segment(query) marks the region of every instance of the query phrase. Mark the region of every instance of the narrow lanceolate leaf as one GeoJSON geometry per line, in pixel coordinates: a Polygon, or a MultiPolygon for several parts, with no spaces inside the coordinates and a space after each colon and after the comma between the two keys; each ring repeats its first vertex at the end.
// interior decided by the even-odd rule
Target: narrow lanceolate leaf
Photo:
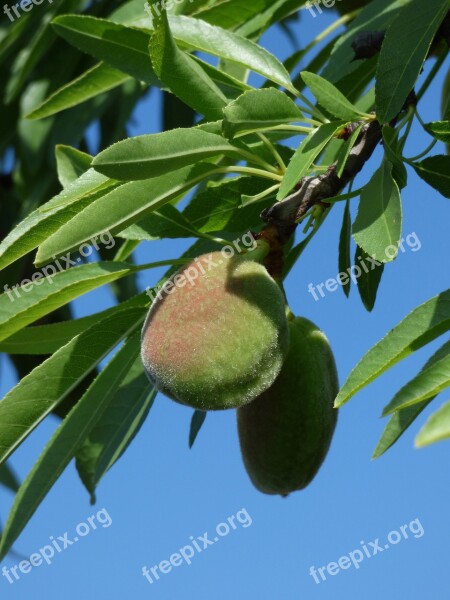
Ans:
{"type": "Polygon", "coordinates": [[[44,277],[41,273],[41,278],[29,283],[13,288],[0,295],[0,340],[4,340],[16,332],[42,317],[82,295],[105,284],[110,283],[130,273],[134,267],[126,263],[89,263],[58,272],[56,267],[50,264],[46,269],[50,276],[44,277]],[[56,271],[53,277],[48,270],[50,265],[56,271]]]}
{"type": "Polygon", "coordinates": [[[153,68],[159,79],[179,98],[186,104],[210,120],[221,119],[222,111],[227,102],[225,95],[202,67],[190,56],[178,48],[172,36],[167,17],[165,9],[155,20],[155,30],[149,42],[149,52],[153,68]]]}
{"type": "Polygon", "coordinates": [[[435,139],[442,141],[446,143],[450,143],[450,121],[438,121],[434,122],[431,122],[425,125],[428,132],[432,134],[435,139]]]}
{"type": "Polygon", "coordinates": [[[295,103],[284,93],[274,88],[247,91],[224,109],[223,130],[226,137],[232,138],[259,130],[266,130],[280,125],[293,123],[302,120],[302,113],[295,103]]]}
{"type": "Polygon", "coordinates": [[[284,199],[299,182],[302,177],[306,174],[309,168],[338,130],[342,128],[343,122],[332,122],[321,126],[310,133],[303,141],[292,158],[289,164],[279,191],[277,197],[278,201],[284,199]]]}
{"type": "Polygon", "coordinates": [[[420,431],[415,441],[416,447],[423,447],[437,442],[446,440],[450,438],[450,402],[446,402],[440,409],[431,416],[420,431]]]}
{"type": "Polygon", "coordinates": [[[57,196],[33,212],[17,225],[0,244],[0,270],[34,249],[58,229],[63,224],[68,221],[83,208],[105,192],[119,184],[90,169],[77,180],[71,184],[57,196]]]}
{"type": "Polygon", "coordinates": [[[353,370],[337,396],[335,406],[338,407],[344,404],[361,389],[366,386],[397,363],[450,329],[450,290],[446,290],[413,310],[404,320],[395,327],[365,355],[353,370]]]}
{"type": "Polygon", "coordinates": [[[114,235],[174,199],[181,196],[187,191],[214,172],[216,168],[214,164],[200,163],[192,167],[186,167],[175,172],[148,180],[127,183],[117,188],[117,193],[107,194],[93,203],[88,212],[84,212],[70,221],[70,227],[63,226],[53,235],[40,246],[36,259],[38,264],[44,263],[53,256],[62,254],[66,251],[79,247],[81,243],[107,231],[114,235]]]}
{"type": "MultiPolygon", "coordinates": [[[[238,150],[223,137],[194,128],[186,128],[167,131],[162,133],[138,136],[121,141],[111,146],[97,155],[93,162],[93,167],[102,174],[123,180],[140,180],[160,176],[197,163],[206,158],[222,155],[238,156],[238,150]]],[[[152,185],[149,181],[148,186],[152,185]]]]}
{"type": "Polygon", "coordinates": [[[122,303],[118,306],[114,306],[103,311],[82,318],[45,325],[33,326],[27,327],[17,332],[11,336],[0,342],[0,352],[22,355],[47,355],[52,354],[67,344],[76,336],[82,333],[97,323],[118,312],[127,308],[140,307],[146,307],[146,296],[136,296],[122,303]]]}
{"type": "Polygon", "coordinates": [[[161,208],[152,212],[149,216],[119,233],[119,237],[130,240],[158,240],[164,238],[174,239],[178,238],[203,237],[203,234],[197,230],[193,224],[188,221],[172,204],[166,204],[161,208]]]}
{"type": "Polygon", "coordinates": [[[293,93],[297,93],[293,85],[288,72],[281,62],[272,54],[257,44],[237,34],[207,23],[201,20],[179,15],[170,17],[170,26],[174,37],[188,47],[237,63],[284,87],[293,93]]]}
{"type": "Polygon", "coordinates": [[[27,355],[43,355],[55,353],[59,348],[67,343],[77,335],[87,329],[98,320],[98,314],[92,316],[48,325],[44,325],[24,328],[11,336],[0,342],[0,352],[5,352],[10,354],[27,355]]]}
{"type": "Polygon", "coordinates": [[[17,477],[14,472],[6,462],[0,466],[0,484],[8,489],[14,493],[18,491],[20,485],[17,477]]]}
{"type": "Polygon", "coordinates": [[[57,165],[58,178],[64,189],[76,180],[89,169],[92,161],[92,156],[75,148],[63,145],[57,145],[55,149],[55,154],[57,165]]]}
{"type": "Polygon", "coordinates": [[[372,311],[375,305],[378,290],[384,270],[384,264],[376,261],[361,248],[357,245],[355,257],[355,268],[359,268],[359,272],[357,272],[357,285],[360,296],[364,306],[370,313],[372,311]]]}
{"type": "MultiPolygon", "coordinates": [[[[339,254],[338,261],[340,273],[347,273],[351,266],[350,244],[351,242],[351,220],[349,200],[347,200],[344,211],[339,243],[339,254]]],[[[345,294],[348,298],[350,292],[351,284],[350,277],[348,280],[342,287],[345,294]]]]}
{"type": "Polygon", "coordinates": [[[413,164],[414,169],[419,176],[431,186],[447,198],[450,198],[450,156],[444,155],[437,155],[426,158],[422,161],[413,164]]]}
{"type": "Polygon", "coordinates": [[[207,415],[207,411],[195,410],[194,414],[193,414],[190,427],[189,440],[189,448],[192,448],[195,442],[197,437],[200,430],[203,425],[207,415]]]}
{"type": "Polygon", "coordinates": [[[383,410],[383,416],[391,414],[401,409],[417,404],[438,394],[450,385],[450,351],[445,357],[424,369],[398,392],[387,406],[383,410]]]}
{"type": "Polygon", "coordinates": [[[312,92],[319,104],[324,108],[332,115],[340,119],[347,121],[356,121],[366,114],[360,111],[331,83],[322,77],[310,72],[305,71],[301,73],[302,79],[312,92]]]}
{"type": "Polygon", "coordinates": [[[99,63],[91,68],[75,79],[61,87],[50,95],[49,97],[26,116],[29,119],[41,119],[58,113],[62,111],[80,104],[103,93],[107,92],[121,85],[131,79],[129,75],[110,66],[104,63],[99,63]]]}
{"type": "MultiPolygon", "coordinates": [[[[378,443],[373,455],[373,459],[377,458],[386,452],[403,434],[435,397],[433,397],[395,412],[391,417],[378,443]]],[[[428,360],[424,367],[426,369],[438,361],[447,356],[450,351],[450,339],[428,360]]]]}
{"type": "Polygon", "coordinates": [[[146,419],[152,406],[157,392],[145,373],[140,356],[139,355],[117,388],[113,393],[106,409],[97,423],[79,449],[76,455],[76,466],[81,479],[91,496],[91,502],[95,503],[95,491],[98,484],[106,473],[124,453],[139,431],[146,419]]]}
{"type": "Polygon", "coordinates": [[[380,123],[388,123],[398,115],[415,84],[429,51],[432,42],[445,16],[450,8],[450,2],[446,0],[430,0],[426,2],[422,0],[411,0],[400,12],[387,31],[379,57],[376,78],[376,94],[377,116],[380,123]]]}
{"type": "Polygon", "coordinates": [[[4,557],[39,506],[53,485],[58,479],[80,446],[98,422],[109,403],[113,394],[133,364],[139,351],[139,332],[132,335],[96,379],[82,398],[70,412],[55,432],[20,488],[17,494],[6,524],[0,543],[0,561],[4,557]]]}
{"type": "MultiPolygon", "coordinates": [[[[20,381],[0,402],[0,463],[3,463],[52,410],[60,404],[80,383],[117,345],[126,335],[145,319],[145,308],[118,310],[112,315],[100,320],[85,332],[77,336],[59,350],[20,381]]],[[[143,301],[148,300],[144,294],[143,301]]]]}
{"type": "Polygon", "coordinates": [[[267,189],[268,185],[265,181],[252,177],[239,177],[231,179],[226,179],[219,182],[211,182],[205,190],[196,194],[182,214],[201,232],[217,232],[221,231],[240,232],[257,228],[260,218],[260,214],[265,205],[261,203],[243,206],[242,201],[243,196],[255,196],[267,189]]]}
{"type": "Polygon", "coordinates": [[[158,81],[153,70],[148,54],[148,47],[149,33],[90,16],[74,15],[63,15],[53,20],[52,24],[56,32],[72,45],[136,79],[152,84],[158,85],[158,81]]]}
{"type": "Polygon", "coordinates": [[[357,216],[352,228],[353,236],[357,244],[375,259],[383,263],[391,261],[397,256],[399,242],[401,238],[402,226],[402,208],[399,188],[392,176],[392,164],[385,160],[382,165],[373,176],[362,192],[357,216]]]}
{"type": "Polygon", "coordinates": [[[285,20],[283,19],[295,14],[304,4],[305,0],[277,0],[267,3],[266,10],[261,10],[258,14],[251,18],[238,28],[236,32],[245,37],[260,37],[272,24],[285,20]]]}
{"type": "Polygon", "coordinates": [[[223,2],[215,2],[206,6],[195,13],[195,17],[214,25],[219,25],[224,28],[229,29],[234,29],[241,25],[243,25],[273,4],[273,0],[254,0],[250,3],[246,0],[227,0],[223,2]]]}
{"type": "MultiPolygon", "coordinates": [[[[229,73],[224,71],[220,63],[219,67],[214,66],[195,55],[189,55],[215,83],[226,88],[230,88],[230,94],[235,96],[235,90],[240,90],[241,92],[252,89],[253,87],[229,73]]],[[[243,68],[238,66],[237,65],[236,69],[243,68]]],[[[228,102],[228,97],[225,101],[228,102]]]]}

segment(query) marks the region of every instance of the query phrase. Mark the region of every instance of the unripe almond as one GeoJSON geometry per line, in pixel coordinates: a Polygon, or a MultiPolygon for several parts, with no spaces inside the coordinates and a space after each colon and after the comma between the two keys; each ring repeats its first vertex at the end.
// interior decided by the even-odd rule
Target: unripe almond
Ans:
{"type": "Polygon", "coordinates": [[[338,379],[333,355],[326,337],[311,321],[301,318],[296,318],[289,322],[290,334],[290,349],[280,374],[272,386],[253,402],[237,411],[239,436],[244,463],[250,477],[256,488],[267,494],[279,494],[283,496],[307,486],[316,475],[327,454],[336,424],[337,412],[333,407],[334,400],[338,392],[338,379]]]}
{"type": "Polygon", "coordinates": [[[284,297],[278,286],[261,264],[241,255],[226,259],[219,251],[202,257],[184,267],[171,277],[172,286],[155,300],[149,312],[142,334],[142,359],[149,377],[161,391],[178,402],[203,410],[225,409],[242,406],[254,399],[271,385],[280,371],[288,349],[289,339],[284,297]]]}

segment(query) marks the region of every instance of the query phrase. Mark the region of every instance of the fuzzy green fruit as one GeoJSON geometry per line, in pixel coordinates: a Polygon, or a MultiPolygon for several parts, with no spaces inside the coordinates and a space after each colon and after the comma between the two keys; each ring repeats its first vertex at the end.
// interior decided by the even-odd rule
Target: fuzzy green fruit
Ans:
{"type": "Polygon", "coordinates": [[[325,458],[329,448],[337,420],[337,411],[332,407],[339,388],[336,368],[333,355],[326,336],[311,322],[303,318],[296,318],[289,322],[290,334],[290,349],[282,371],[272,386],[253,402],[237,411],[239,436],[244,463],[250,477],[256,488],[265,493],[286,496],[293,491],[305,488],[313,479],[325,458]]]}
{"type": "Polygon", "coordinates": [[[289,331],[285,314],[285,302],[281,290],[262,265],[241,255],[226,259],[219,251],[199,258],[171,276],[169,287],[153,303],[144,326],[142,338],[142,359],[148,375],[160,391],[179,402],[198,409],[211,410],[239,407],[253,400],[270,386],[279,374],[289,347],[289,331]]]}

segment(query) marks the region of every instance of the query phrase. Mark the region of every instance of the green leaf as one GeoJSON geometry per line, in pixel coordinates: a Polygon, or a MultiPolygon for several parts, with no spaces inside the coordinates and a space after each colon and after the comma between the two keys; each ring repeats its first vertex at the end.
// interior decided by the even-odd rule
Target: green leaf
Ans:
{"type": "Polygon", "coordinates": [[[392,164],[388,161],[384,161],[381,167],[375,172],[370,181],[364,188],[362,192],[357,216],[352,228],[353,237],[358,245],[368,254],[377,260],[384,263],[392,261],[397,255],[399,242],[401,238],[402,226],[402,208],[399,188],[392,176],[392,164]]]}
{"type": "MultiPolygon", "coordinates": [[[[146,30],[140,30],[93,17],[76,15],[65,15],[54,19],[53,24],[57,33],[73,45],[139,80],[158,85],[148,57],[148,46],[151,24],[146,22],[146,30]]],[[[168,19],[173,37],[187,49],[201,51],[242,65],[284,87],[293,93],[297,93],[291,82],[288,72],[279,60],[269,52],[257,44],[239,35],[218,27],[210,25],[204,21],[190,17],[173,15],[168,19]]]]}
{"type": "Polygon", "coordinates": [[[45,497],[71,460],[80,446],[98,422],[108,405],[112,394],[126,375],[133,364],[139,351],[139,331],[129,339],[95,380],[86,393],[70,412],[55,432],[20,488],[8,517],[0,543],[0,561],[4,557],[22,531],[45,497]]]}
{"type": "Polygon", "coordinates": [[[336,407],[342,406],[361,389],[373,381],[379,376],[400,361],[446,332],[450,327],[450,290],[446,290],[413,310],[405,319],[394,328],[364,356],[352,371],[339,393],[335,402],[336,407]]]}
{"type": "Polygon", "coordinates": [[[242,196],[252,196],[262,193],[267,187],[267,183],[256,178],[244,177],[238,178],[228,179],[215,183],[209,183],[207,188],[194,197],[182,214],[192,223],[197,230],[208,233],[221,231],[240,232],[250,229],[256,229],[261,220],[260,214],[265,205],[260,203],[242,207],[242,196]]]}
{"type": "MultiPolygon", "coordinates": [[[[218,68],[201,59],[196,55],[190,55],[195,62],[199,65],[212,80],[221,86],[222,91],[233,98],[237,90],[241,92],[252,89],[253,87],[238,79],[230,73],[224,71],[220,63],[218,68]]],[[[228,97],[225,102],[229,101],[228,97]]],[[[242,68],[238,66],[235,68],[242,68]]]]}
{"type": "Polygon", "coordinates": [[[201,233],[171,204],[166,204],[158,210],[153,211],[149,216],[119,233],[119,237],[130,240],[158,240],[164,238],[172,238],[170,239],[197,237],[203,237],[201,233]]]}
{"type": "Polygon", "coordinates": [[[406,167],[403,162],[401,150],[399,145],[398,132],[397,130],[389,126],[383,126],[382,131],[386,160],[393,164],[392,175],[400,190],[406,187],[408,178],[406,167]]]}
{"type": "Polygon", "coordinates": [[[152,406],[157,392],[150,383],[144,369],[139,355],[113,394],[104,413],[83,443],[76,454],[76,467],[82,481],[91,495],[91,504],[95,503],[95,490],[102,478],[125,452],[141,428],[147,417],[152,406]]]}
{"type": "MultiPolygon", "coordinates": [[[[338,261],[339,267],[339,273],[344,273],[348,272],[351,266],[350,246],[351,240],[351,222],[350,205],[349,200],[347,200],[345,206],[339,242],[339,257],[338,261]]],[[[349,296],[351,285],[350,277],[347,283],[341,287],[347,297],[349,296]]]]}
{"type": "MultiPolygon", "coordinates": [[[[20,381],[0,402],[0,463],[4,462],[37,426],[56,408],[117,345],[138,324],[142,323],[145,317],[145,307],[119,310],[106,318],[100,320],[86,331],[78,335],[20,381]]],[[[143,305],[149,299],[143,294],[141,301],[143,305]]]]}
{"type": "Polygon", "coordinates": [[[114,306],[105,310],[86,317],[51,324],[26,327],[0,342],[0,352],[5,352],[10,354],[25,355],[39,355],[52,354],[68,343],[76,336],[82,333],[95,324],[120,310],[135,306],[142,307],[146,305],[145,297],[137,296],[123,303],[118,306],[114,306]]]}
{"type": "MultiPolygon", "coordinates": [[[[375,450],[372,458],[376,459],[386,452],[403,434],[434,398],[432,397],[419,403],[395,412],[391,417],[383,432],[375,450]]],[[[447,355],[450,350],[450,339],[428,360],[424,367],[427,368],[439,360],[447,355]]]]}
{"type": "Polygon", "coordinates": [[[224,109],[223,130],[226,137],[232,138],[259,130],[266,130],[279,125],[301,121],[303,116],[296,104],[284,93],[274,88],[263,89],[247,91],[232,102],[224,109]]]}
{"type": "Polygon", "coordinates": [[[200,430],[203,425],[207,415],[207,411],[195,410],[195,411],[192,417],[190,429],[189,440],[189,448],[192,448],[195,442],[197,437],[200,430]]]}
{"type": "Polygon", "coordinates": [[[82,295],[105,284],[110,283],[132,272],[133,266],[126,263],[104,263],[91,263],[73,267],[67,270],[57,272],[57,268],[53,267],[55,275],[51,275],[46,267],[49,276],[39,279],[12,289],[0,295],[0,340],[4,340],[16,332],[42,317],[82,295]]]}
{"type": "Polygon", "coordinates": [[[153,71],[148,53],[149,33],[90,16],[76,15],[63,15],[53,20],[52,25],[57,33],[72,45],[138,80],[151,84],[158,85],[158,81],[153,71]]]}
{"type": "Polygon", "coordinates": [[[207,158],[223,155],[235,157],[239,155],[239,151],[221,136],[194,128],[169,130],[162,133],[143,135],[127,139],[114,144],[97,155],[92,163],[94,168],[103,174],[122,180],[142,180],[163,175],[184,167],[195,164],[207,158]]]}
{"type": "Polygon", "coordinates": [[[78,105],[101,94],[109,91],[117,87],[130,80],[130,76],[104,63],[98,63],[93,67],[86,71],[70,82],[64,85],[55,91],[38,106],[25,116],[29,119],[41,119],[58,113],[64,110],[78,105]]]}
{"type": "Polygon", "coordinates": [[[426,124],[426,129],[434,138],[438,140],[446,143],[450,143],[450,121],[437,121],[426,124]]]}
{"type": "Polygon", "coordinates": [[[220,27],[210,25],[204,21],[180,15],[170,17],[169,22],[174,37],[188,47],[213,55],[225,60],[229,60],[245,67],[296,94],[298,93],[293,86],[288,72],[283,65],[275,56],[259,45],[237,34],[226,30],[220,27]]]}
{"type": "Polygon", "coordinates": [[[296,13],[298,9],[304,5],[305,0],[275,0],[270,2],[265,10],[261,10],[258,14],[239,27],[237,31],[241,36],[256,38],[260,37],[271,25],[282,21],[286,18],[296,13]]]}
{"type": "Polygon", "coordinates": [[[203,8],[195,13],[195,17],[213,25],[218,25],[226,29],[235,29],[241,25],[245,25],[248,21],[262,12],[273,4],[273,0],[254,0],[250,3],[246,0],[226,0],[219,2],[215,2],[211,5],[203,8]]]}
{"type": "MultiPolygon", "coordinates": [[[[266,6],[261,8],[258,13],[251,17],[237,28],[236,32],[241,36],[252,39],[258,39],[272,24],[280,22],[289,16],[295,14],[299,8],[303,6],[305,0],[273,0],[265,2],[266,6]]],[[[260,0],[256,0],[252,5],[260,6],[260,0]]],[[[216,6],[220,7],[219,2],[216,6]]]]}
{"type": "Polygon", "coordinates": [[[404,408],[409,407],[435,396],[445,389],[450,385],[450,350],[447,355],[421,371],[420,373],[409,382],[396,394],[392,400],[383,410],[382,416],[386,416],[404,408]]]}
{"type": "Polygon", "coordinates": [[[17,332],[11,336],[0,342],[0,352],[5,352],[10,354],[27,355],[41,355],[52,354],[80,333],[84,331],[98,320],[98,314],[87,317],[46,325],[27,327],[17,332]]]}
{"type": "Polygon", "coordinates": [[[448,0],[430,0],[425,3],[421,0],[411,0],[400,12],[387,31],[380,53],[376,77],[376,94],[377,118],[380,123],[388,123],[397,116],[402,109],[408,96],[415,85],[429,51],[432,42],[442,22],[450,7],[448,0]]]}
{"type": "Polygon", "coordinates": [[[64,189],[76,180],[89,169],[93,157],[88,154],[69,146],[61,145],[57,145],[55,149],[55,153],[57,165],[58,178],[64,189]]]}
{"type": "Polygon", "coordinates": [[[14,228],[0,244],[0,270],[23,256],[38,246],[74,216],[96,198],[105,193],[107,189],[117,186],[117,182],[110,180],[91,169],[51,200],[30,214],[14,228]]]}
{"type": "Polygon", "coordinates": [[[364,306],[369,313],[373,310],[376,300],[378,289],[384,269],[384,263],[376,264],[374,259],[361,248],[357,245],[355,257],[355,267],[359,267],[361,273],[357,278],[357,284],[359,293],[364,306]]]}
{"type": "Polygon", "coordinates": [[[331,83],[322,77],[304,70],[301,74],[302,79],[312,92],[319,104],[334,116],[345,121],[358,121],[361,117],[368,116],[361,112],[331,83]]]}
{"type": "Polygon", "coordinates": [[[2,485],[11,491],[15,493],[18,491],[20,484],[14,472],[8,464],[4,463],[5,464],[0,465],[0,485],[2,485]]]}
{"type": "Polygon", "coordinates": [[[202,67],[190,56],[178,48],[172,36],[165,9],[155,21],[155,30],[149,42],[149,51],[153,69],[161,81],[179,98],[189,106],[210,120],[221,119],[223,107],[228,103],[226,97],[202,67]]]}
{"type": "Polygon", "coordinates": [[[442,155],[437,155],[426,158],[422,161],[412,164],[417,174],[425,181],[445,197],[450,199],[450,156],[442,155]]]}
{"type": "Polygon", "coordinates": [[[338,130],[342,128],[343,122],[332,122],[323,125],[311,132],[303,141],[292,158],[289,164],[279,191],[277,197],[278,201],[284,199],[299,182],[302,177],[306,174],[309,168],[338,130]]]}
{"type": "Polygon", "coordinates": [[[431,416],[420,431],[415,441],[416,447],[422,447],[441,441],[445,440],[450,438],[450,402],[446,402],[442,407],[431,416]]]}
{"type": "Polygon", "coordinates": [[[36,259],[38,264],[43,264],[53,256],[62,254],[67,250],[79,247],[84,241],[92,239],[103,232],[107,231],[114,235],[134,223],[142,219],[155,210],[174,199],[182,196],[185,192],[210,175],[215,172],[216,167],[212,164],[200,163],[192,167],[188,167],[160,177],[156,177],[150,181],[146,180],[127,183],[111,193],[101,197],[84,211],[70,221],[67,226],[63,226],[40,246],[36,259]]]}

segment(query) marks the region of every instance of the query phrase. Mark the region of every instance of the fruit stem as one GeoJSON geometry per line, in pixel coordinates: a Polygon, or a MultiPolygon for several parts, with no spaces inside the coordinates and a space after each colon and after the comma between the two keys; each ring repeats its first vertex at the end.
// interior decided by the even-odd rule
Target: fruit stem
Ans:
{"type": "Polygon", "coordinates": [[[286,317],[288,321],[291,321],[295,319],[295,315],[292,312],[288,304],[286,304],[286,317]]]}
{"type": "Polygon", "coordinates": [[[267,255],[269,254],[271,248],[269,244],[264,240],[257,240],[256,245],[253,249],[248,250],[244,255],[243,253],[243,258],[257,262],[262,263],[267,255]]]}

